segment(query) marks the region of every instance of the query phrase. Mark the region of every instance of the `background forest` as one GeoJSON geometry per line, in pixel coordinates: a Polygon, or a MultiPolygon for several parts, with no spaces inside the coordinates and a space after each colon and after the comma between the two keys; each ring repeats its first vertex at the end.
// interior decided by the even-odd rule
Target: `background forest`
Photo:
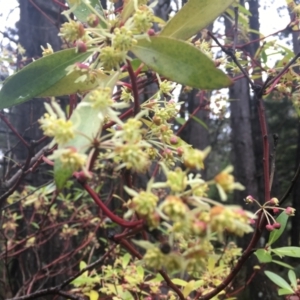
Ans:
{"type": "MultiPolygon", "coordinates": [[[[49,102],[49,98],[36,98],[32,100],[3,110],[0,114],[1,183],[0,202],[1,211],[0,246],[0,299],[99,299],[175,299],[201,299],[202,294],[193,286],[184,298],[177,295],[177,289],[188,290],[187,284],[179,281],[171,283],[163,276],[166,284],[161,280],[147,282],[142,269],[131,264],[131,259],[118,245],[122,245],[122,228],[113,224],[82,189],[79,183],[70,179],[62,192],[56,195],[53,180],[53,170],[41,156],[47,154],[45,147],[50,141],[43,133],[38,122],[45,112],[44,102],[49,102]],[[72,285],[70,280],[77,272],[95,261],[104,274],[100,285],[113,291],[102,290],[95,293],[96,273],[90,273],[72,285]],[[32,150],[30,168],[16,180],[28,159],[28,153],[32,150]],[[114,291],[122,284],[130,291],[129,295],[114,291]],[[62,283],[68,292],[54,288],[62,283]],[[125,275],[132,280],[122,280],[125,275]],[[111,283],[105,286],[103,281],[111,283]],[[149,293],[144,295],[139,290],[149,293]]],[[[250,195],[260,201],[264,196],[263,143],[255,94],[248,80],[228,54],[227,72],[235,81],[228,89],[209,91],[195,89],[180,85],[172,93],[172,98],[181,103],[179,112],[173,120],[173,129],[181,139],[200,151],[210,146],[211,150],[205,161],[205,168],[193,174],[199,173],[205,181],[215,177],[220,171],[232,164],[235,181],[241,183],[245,188],[228,194],[227,204],[238,205],[254,213],[258,207],[243,202],[250,195]]],[[[257,0],[240,1],[236,9],[231,7],[204,29],[198,32],[195,38],[201,41],[200,50],[208,53],[217,65],[223,58],[222,50],[212,36],[223,45],[233,47],[239,57],[239,61],[256,85],[261,85],[266,76],[274,74],[300,53],[299,26],[299,1],[286,1],[285,6],[280,6],[276,0],[270,2],[265,8],[278,5],[278,15],[285,11],[291,16],[289,22],[280,24],[280,30],[266,37],[260,29],[260,24],[273,21],[259,18],[260,6],[266,4],[257,0]]],[[[272,184],[271,197],[285,200],[284,207],[289,206],[295,208],[295,216],[289,219],[285,232],[279,237],[276,246],[300,246],[300,141],[299,104],[299,60],[290,75],[298,78],[291,84],[281,80],[263,100],[268,130],[272,184]]],[[[72,1],[54,0],[19,0],[20,18],[15,25],[9,24],[0,35],[0,77],[3,82],[9,75],[42,56],[49,43],[55,51],[70,48],[70,43],[58,35],[61,27],[68,19],[62,13],[72,1]]],[[[299,258],[287,257],[279,259],[283,265],[258,262],[257,256],[252,255],[244,265],[238,276],[232,281],[224,293],[211,299],[284,299],[277,292],[277,286],[263,273],[267,269],[287,278],[287,265],[293,266],[296,276],[300,278],[299,258]],[[254,269],[254,265],[260,265],[260,269],[254,269]]],[[[115,171],[112,163],[108,160],[105,166],[97,166],[92,180],[96,191],[111,210],[118,213],[122,212],[122,202],[114,194],[127,198],[122,188],[130,176],[124,171],[121,175],[115,171]]],[[[157,32],[161,28],[160,19],[166,21],[177,12],[187,1],[160,0],[152,6],[156,17],[153,28],[157,32]]],[[[151,78],[142,78],[146,83],[139,91],[141,104],[157,92],[157,84],[151,78]]],[[[252,234],[237,238],[225,233],[223,246],[234,242],[243,249],[247,248],[252,234]]],[[[134,185],[145,190],[154,168],[153,164],[144,174],[134,177],[134,185]]],[[[72,110],[72,103],[76,103],[78,95],[59,97],[60,105],[67,111],[72,110]]],[[[100,0],[104,10],[122,10],[123,1],[108,2],[100,0]]],[[[211,186],[206,197],[222,202],[218,187],[211,186]]],[[[258,241],[257,248],[263,248],[270,237],[267,230],[258,241]]],[[[166,253],[170,252],[168,243],[163,239],[160,248],[166,253]]],[[[132,234],[137,241],[144,238],[145,232],[132,234]]],[[[144,244],[137,244],[135,248],[141,253],[145,252],[144,244]]],[[[220,284],[217,273],[212,289],[220,284]]],[[[285,299],[300,299],[295,295],[285,299]]],[[[0,5],[9,5],[2,0],[0,5]]],[[[233,265],[237,262],[232,258],[233,265]]]]}

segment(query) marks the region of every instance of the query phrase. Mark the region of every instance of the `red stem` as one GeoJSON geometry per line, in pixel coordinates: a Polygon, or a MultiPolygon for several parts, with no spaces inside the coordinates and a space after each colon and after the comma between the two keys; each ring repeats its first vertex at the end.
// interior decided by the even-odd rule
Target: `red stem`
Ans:
{"type": "Polygon", "coordinates": [[[106,215],[114,222],[123,227],[128,228],[134,227],[142,224],[143,222],[143,220],[135,221],[127,221],[121,218],[110,211],[110,209],[105,206],[105,205],[94,190],[87,184],[86,183],[82,183],[80,182],[85,190],[86,190],[95,202],[100,208],[104,213],[106,215]]]}
{"type": "Polygon", "coordinates": [[[133,114],[136,115],[140,110],[139,96],[138,91],[138,87],[136,78],[137,78],[135,74],[131,64],[129,60],[127,60],[127,62],[128,68],[127,66],[128,71],[131,81],[132,89],[134,100],[134,107],[133,114]]]}
{"type": "Polygon", "coordinates": [[[14,127],[7,119],[2,113],[0,113],[0,117],[1,119],[9,128],[21,142],[28,150],[30,147],[30,146],[17,131],[14,127]]]}

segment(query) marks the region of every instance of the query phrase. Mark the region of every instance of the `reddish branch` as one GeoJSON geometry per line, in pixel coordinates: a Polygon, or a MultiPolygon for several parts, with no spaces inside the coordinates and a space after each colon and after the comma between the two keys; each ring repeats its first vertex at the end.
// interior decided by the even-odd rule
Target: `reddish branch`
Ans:
{"type": "Polygon", "coordinates": [[[129,60],[127,60],[127,68],[131,82],[133,96],[134,98],[134,107],[133,114],[136,115],[140,110],[139,94],[138,91],[137,78],[135,74],[131,64],[129,60]]]}
{"type": "Polygon", "coordinates": [[[88,193],[92,198],[97,205],[104,213],[107,217],[108,217],[114,222],[123,227],[127,228],[131,228],[142,224],[143,222],[143,220],[135,221],[127,221],[114,214],[102,201],[95,191],[86,183],[82,183],[79,181],[82,185],[83,187],[88,193]]]}

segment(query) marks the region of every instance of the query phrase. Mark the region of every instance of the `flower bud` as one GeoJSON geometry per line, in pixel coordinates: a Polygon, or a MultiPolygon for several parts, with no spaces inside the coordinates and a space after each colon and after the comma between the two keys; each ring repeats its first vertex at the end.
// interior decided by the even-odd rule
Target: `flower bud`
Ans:
{"type": "Polygon", "coordinates": [[[254,198],[250,195],[245,198],[245,203],[248,204],[252,204],[254,202],[254,198]]]}
{"type": "Polygon", "coordinates": [[[277,222],[276,221],[273,225],[273,228],[276,229],[280,229],[281,228],[281,224],[277,222]]]}
{"type": "Polygon", "coordinates": [[[291,207],[287,207],[285,210],[285,213],[289,216],[294,216],[295,214],[295,209],[291,207]]]}
{"type": "Polygon", "coordinates": [[[99,18],[94,14],[92,14],[87,17],[87,22],[89,26],[95,28],[93,27],[97,27],[99,23],[99,18]]]}
{"type": "Polygon", "coordinates": [[[278,199],[273,197],[273,198],[270,199],[269,204],[270,205],[274,206],[278,206],[279,204],[279,200],[278,199]]]}
{"type": "Polygon", "coordinates": [[[176,136],[172,136],[170,139],[170,143],[173,145],[177,144],[178,142],[178,137],[176,136]]]}
{"type": "Polygon", "coordinates": [[[267,230],[271,232],[272,231],[276,228],[272,227],[274,226],[270,224],[267,224],[266,227],[267,230]]]}
{"type": "Polygon", "coordinates": [[[149,36],[154,36],[155,34],[154,28],[153,30],[152,28],[148,30],[147,33],[149,36]]]}
{"type": "Polygon", "coordinates": [[[83,53],[87,51],[87,47],[85,43],[82,41],[80,40],[76,42],[76,52],[79,53],[83,53]]]}

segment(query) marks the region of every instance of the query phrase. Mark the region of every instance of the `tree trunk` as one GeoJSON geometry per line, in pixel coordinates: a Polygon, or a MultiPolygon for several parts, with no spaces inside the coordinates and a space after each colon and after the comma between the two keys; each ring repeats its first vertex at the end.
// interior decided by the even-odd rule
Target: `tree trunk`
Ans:
{"type": "MultiPolygon", "coordinates": [[[[291,230],[291,245],[294,246],[299,246],[300,240],[300,200],[299,202],[300,194],[300,176],[298,176],[294,186],[293,198],[292,207],[296,209],[295,214],[295,215],[291,220],[292,225],[291,230]]],[[[299,32],[297,31],[293,31],[292,34],[293,49],[295,54],[299,53],[300,51],[299,32]]],[[[297,146],[296,165],[296,169],[300,163],[300,122],[299,120],[298,127],[298,139],[297,146]]],[[[293,17],[293,13],[290,13],[291,19],[291,21],[293,17]]]]}
{"type": "MultiPolygon", "coordinates": [[[[19,42],[26,51],[26,56],[29,62],[42,56],[42,51],[41,46],[47,47],[47,42],[51,45],[54,51],[60,50],[61,46],[61,40],[58,35],[61,17],[59,6],[52,1],[37,0],[33,1],[25,0],[20,1],[20,19],[17,25],[19,37],[19,42]]],[[[21,295],[25,293],[23,287],[26,281],[39,272],[39,264],[46,264],[52,261],[60,255],[61,242],[58,236],[54,236],[51,240],[37,250],[29,248],[15,259],[12,264],[10,270],[10,275],[13,285],[13,293],[21,295]]],[[[38,139],[42,137],[42,132],[36,122],[44,112],[44,108],[43,99],[34,99],[25,103],[12,108],[10,114],[10,120],[18,132],[22,134],[26,141],[30,142],[38,139]]],[[[37,186],[50,179],[40,168],[40,175],[33,174],[26,178],[26,183],[37,186]]],[[[18,143],[14,151],[15,159],[19,162],[23,164],[27,156],[27,151],[21,143],[18,143]]],[[[40,288],[53,285],[61,282],[62,276],[56,276],[55,279],[49,278],[45,281],[35,283],[32,288],[40,288]]],[[[25,237],[28,233],[28,225],[24,220],[20,220],[18,236],[25,237]]],[[[27,209],[23,212],[29,218],[32,213],[32,209],[27,209]]]]}

